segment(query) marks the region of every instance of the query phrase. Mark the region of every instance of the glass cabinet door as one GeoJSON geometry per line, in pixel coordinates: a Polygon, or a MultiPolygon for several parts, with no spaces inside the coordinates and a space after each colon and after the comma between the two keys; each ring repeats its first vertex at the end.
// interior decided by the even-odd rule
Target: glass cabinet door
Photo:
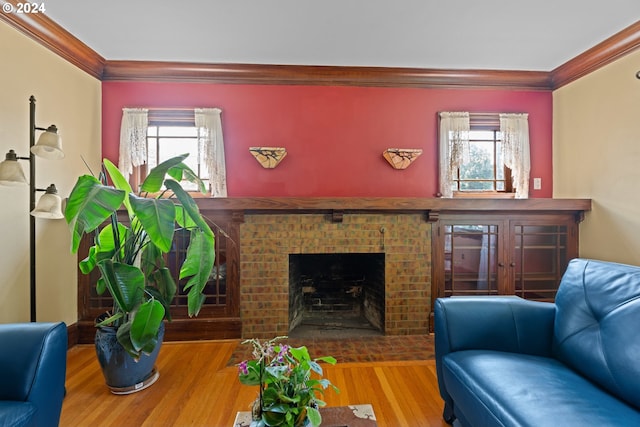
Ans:
{"type": "Polygon", "coordinates": [[[528,299],[547,301],[553,301],[559,284],[568,262],[568,241],[569,225],[516,224],[512,225],[513,257],[510,264],[514,275],[515,295],[528,299]]]}
{"type": "Polygon", "coordinates": [[[495,224],[445,224],[442,229],[444,240],[444,296],[461,295],[490,295],[499,293],[498,260],[498,248],[499,226],[495,224]]]}

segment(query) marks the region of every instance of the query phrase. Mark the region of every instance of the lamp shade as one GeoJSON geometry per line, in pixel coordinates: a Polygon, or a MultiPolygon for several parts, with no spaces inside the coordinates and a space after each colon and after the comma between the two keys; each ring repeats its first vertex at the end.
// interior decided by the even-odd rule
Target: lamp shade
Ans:
{"type": "Polygon", "coordinates": [[[18,162],[17,156],[14,150],[10,150],[6,155],[5,161],[0,162],[0,185],[11,186],[18,186],[28,184],[27,180],[21,165],[18,162]]]}
{"type": "Polygon", "coordinates": [[[40,157],[48,159],[62,159],[64,155],[62,148],[61,136],[57,132],[57,127],[54,125],[50,125],[44,133],[41,134],[36,145],[30,148],[32,153],[40,157]]]}
{"type": "Polygon", "coordinates": [[[40,218],[55,219],[60,219],[64,217],[62,210],[62,201],[60,197],[57,193],[57,190],[54,184],[51,184],[46,190],[44,195],[39,200],[35,208],[31,213],[32,216],[40,218]]]}

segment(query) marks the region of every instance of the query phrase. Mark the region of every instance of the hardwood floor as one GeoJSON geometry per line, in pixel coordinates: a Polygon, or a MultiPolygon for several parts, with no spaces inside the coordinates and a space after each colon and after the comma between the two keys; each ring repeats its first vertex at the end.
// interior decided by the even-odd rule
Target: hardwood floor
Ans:
{"type": "MultiPolygon", "coordinates": [[[[93,346],[81,345],[69,349],[67,372],[67,395],[63,404],[60,427],[163,427],[168,426],[231,427],[237,411],[245,411],[256,396],[256,388],[241,385],[237,379],[236,367],[226,365],[239,340],[164,343],[157,364],[160,374],[159,380],[150,388],[131,395],[117,396],[110,393],[101,374],[93,346]]],[[[434,360],[352,363],[339,363],[334,366],[325,365],[325,376],[341,389],[339,395],[328,389],[324,399],[330,407],[350,404],[372,404],[380,427],[446,427],[441,417],[443,403],[438,394],[434,360]]]]}

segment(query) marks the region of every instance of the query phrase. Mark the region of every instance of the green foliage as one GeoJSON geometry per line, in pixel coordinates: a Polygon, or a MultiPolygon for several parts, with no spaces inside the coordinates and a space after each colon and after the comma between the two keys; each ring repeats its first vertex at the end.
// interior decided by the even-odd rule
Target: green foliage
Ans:
{"type": "Polygon", "coordinates": [[[460,167],[461,189],[467,191],[478,191],[495,190],[493,182],[494,178],[494,164],[493,151],[483,146],[487,145],[479,142],[469,144],[469,159],[460,167]]]}
{"type": "Polygon", "coordinates": [[[72,252],[75,253],[78,249],[83,234],[91,232],[101,225],[122,203],[126,195],[123,191],[101,185],[100,181],[94,177],[87,175],[80,177],[75,185],[69,198],[65,210],[65,217],[71,228],[72,232],[72,252]]]}
{"type": "Polygon", "coordinates": [[[277,337],[264,343],[257,339],[246,340],[242,343],[252,343],[254,359],[242,362],[238,366],[239,374],[239,380],[243,385],[259,386],[259,397],[260,417],[257,426],[286,426],[291,427],[302,426],[306,418],[313,427],[319,426],[322,418],[317,408],[324,406],[325,402],[319,399],[317,395],[323,395],[326,388],[331,386],[336,392],[340,391],[328,381],[322,378],[323,371],[319,361],[335,365],[336,359],[330,356],[312,359],[306,347],[293,348],[285,344],[277,344],[280,340],[287,337],[277,337]]]}
{"type": "Polygon", "coordinates": [[[197,205],[191,196],[183,190],[178,181],[184,179],[196,182],[204,192],[204,184],[183,161],[188,155],[184,154],[161,163],[151,170],[142,185],[140,194],[134,194],[128,182],[113,163],[106,159],[100,179],[87,175],[81,176],[70,194],[65,213],[72,235],[72,254],[77,251],[83,234],[94,233],[94,243],[85,259],[78,264],[82,272],[89,275],[97,266],[102,275],[95,286],[99,295],[108,290],[114,301],[113,311],[96,326],[116,326],[118,342],[135,358],[154,349],[158,340],[158,332],[164,318],[170,319],[169,308],[178,288],[162,257],[171,250],[175,229],[189,230],[191,235],[186,258],[180,272],[180,279],[187,279],[189,315],[197,315],[204,301],[203,290],[213,269],[215,252],[214,234],[200,213],[197,205]],[[107,185],[107,174],[112,184],[107,185]],[[126,212],[126,221],[121,222],[126,212]]]}

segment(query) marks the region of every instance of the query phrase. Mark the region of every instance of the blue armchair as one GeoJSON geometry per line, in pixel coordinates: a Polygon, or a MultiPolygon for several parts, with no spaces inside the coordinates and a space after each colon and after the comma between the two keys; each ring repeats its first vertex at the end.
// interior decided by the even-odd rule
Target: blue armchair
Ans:
{"type": "Polygon", "coordinates": [[[0,325],[0,427],[58,427],[65,389],[67,339],[66,324],[61,323],[36,323],[4,324],[0,325]]]}

